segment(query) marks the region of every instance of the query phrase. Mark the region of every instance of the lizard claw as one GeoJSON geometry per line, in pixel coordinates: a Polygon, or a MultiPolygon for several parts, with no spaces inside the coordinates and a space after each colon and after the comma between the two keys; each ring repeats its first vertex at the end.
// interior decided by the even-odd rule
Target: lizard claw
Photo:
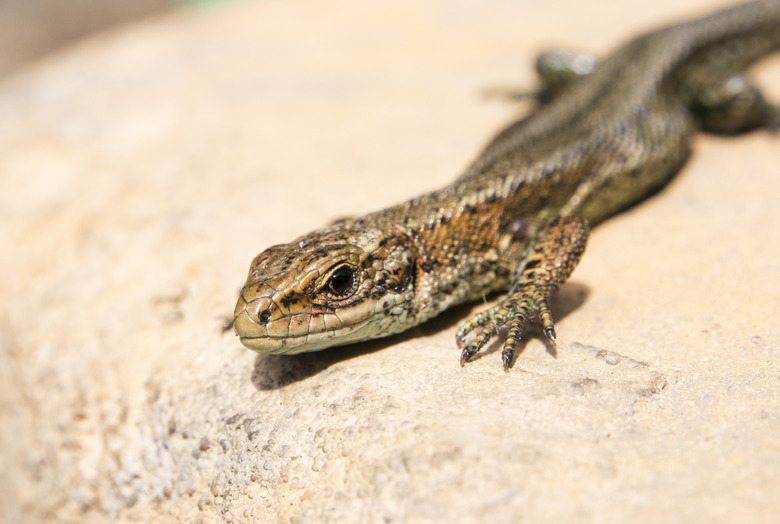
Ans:
{"type": "Polygon", "coordinates": [[[466,362],[468,362],[471,357],[474,353],[467,348],[462,351],[461,355],[460,362],[461,367],[464,367],[466,362]]]}
{"type": "Polygon", "coordinates": [[[507,373],[510,369],[525,325],[530,317],[538,317],[541,321],[545,335],[554,346],[557,338],[549,305],[549,297],[567,278],[576,265],[584,250],[589,230],[585,219],[573,217],[558,218],[542,234],[517,269],[511,290],[505,298],[495,306],[477,314],[459,328],[455,336],[460,348],[469,333],[481,327],[477,335],[462,351],[460,361],[463,366],[497,334],[500,327],[507,325],[509,329],[502,353],[503,368],[507,373]]]}

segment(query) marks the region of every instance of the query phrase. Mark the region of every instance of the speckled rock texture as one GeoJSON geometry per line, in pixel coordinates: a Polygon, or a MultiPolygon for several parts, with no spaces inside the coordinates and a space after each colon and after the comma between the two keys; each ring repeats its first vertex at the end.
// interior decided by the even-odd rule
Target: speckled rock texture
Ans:
{"type": "MultiPolygon", "coordinates": [[[[554,46],[605,53],[636,32],[724,5],[710,0],[455,2],[293,0],[235,3],[174,13],[95,36],[0,83],[0,447],[0,519],[4,522],[635,522],[777,522],[780,503],[780,137],[762,131],[736,138],[701,136],[682,174],[655,197],[595,229],[582,264],[553,302],[560,344],[554,351],[534,329],[510,375],[502,372],[498,345],[462,369],[454,339],[455,328],[482,304],[461,307],[399,337],[292,358],[255,355],[222,329],[252,258],[259,251],[343,216],[376,210],[449,182],[495,131],[531,106],[482,96],[495,85],[532,86],[535,53],[554,46]]],[[[780,100],[780,59],[764,61],[755,72],[773,99],[780,100]]]]}

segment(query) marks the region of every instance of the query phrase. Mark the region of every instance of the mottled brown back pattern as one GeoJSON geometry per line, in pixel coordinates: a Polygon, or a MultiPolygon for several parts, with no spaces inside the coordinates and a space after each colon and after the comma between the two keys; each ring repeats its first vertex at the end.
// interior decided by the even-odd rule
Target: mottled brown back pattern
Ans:
{"type": "Polygon", "coordinates": [[[653,193],[677,172],[689,155],[691,138],[699,129],[733,134],[760,126],[780,128],[780,110],[768,104],[742,71],[754,61],[780,47],[780,0],[757,0],[712,15],[638,36],[595,65],[591,71],[572,70],[563,82],[540,70],[551,90],[540,94],[541,106],[497,135],[466,171],[451,185],[393,207],[316,231],[286,245],[273,247],[256,258],[235,310],[235,328],[245,346],[260,352],[297,353],[389,335],[418,325],[454,305],[497,291],[508,292],[497,305],[475,316],[456,331],[463,365],[505,326],[509,328],[502,355],[504,370],[509,370],[527,319],[538,317],[550,342],[555,342],[555,331],[548,303],[550,295],[570,276],[584,250],[590,227],[653,193]]]}

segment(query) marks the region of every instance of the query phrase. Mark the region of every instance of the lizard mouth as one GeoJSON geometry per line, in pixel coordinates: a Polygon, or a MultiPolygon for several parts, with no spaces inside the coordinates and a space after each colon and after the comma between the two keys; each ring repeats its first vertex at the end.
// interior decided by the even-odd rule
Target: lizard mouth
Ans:
{"type": "Polygon", "coordinates": [[[293,354],[319,350],[330,346],[344,344],[364,339],[361,332],[370,322],[370,315],[363,313],[348,315],[330,312],[315,315],[310,313],[282,314],[279,310],[275,310],[273,315],[263,316],[266,299],[261,298],[245,302],[242,297],[237,305],[234,318],[234,329],[243,345],[256,352],[272,354],[293,354]]]}
{"type": "MultiPolygon", "coordinates": [[[[244,328],[247,322],[252,322],[245,313],[235,317],[234,326],[240,341],[247,348],[260,353],[290,355],[304,352],[315,351],[328,347],[353,342],[364,338],[349,336],[358,332],[368,324],[370,320],[365,320],[357,324],[342,327],[338,329],[316,332],[310,332],[300,335],[274,336],[268,333],[256,334],[250,334],[244,328]]],[[[262,327],[253,323],[257,328],[262,327]]]]}

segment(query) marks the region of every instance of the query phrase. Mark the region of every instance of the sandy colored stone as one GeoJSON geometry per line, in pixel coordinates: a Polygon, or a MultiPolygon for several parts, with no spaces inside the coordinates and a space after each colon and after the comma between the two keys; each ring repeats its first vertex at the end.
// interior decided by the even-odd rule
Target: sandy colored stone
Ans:
{"type": "MultiPolygon", "coordinates": [[[[221,330],[254,254],[337,218],[377,209],[449,182],[493,133],[528,107],[481,97],[482,89],[497,85],[532,85],[534,53],[551,45],[605,52],[638,31],[723,5],[712,1],[503,2],[294,0],[286,2],[243,2],[171,15],[91,39],[0,83],[0,300],[0,520],[11,522],[181,521],[186,522],[578,522],[772,522],[780,512],[780,229],[780,137],[760,132],[737,138],[700,137],[685,171],[657,196],[595,230],[583,262],[554,302],[560,346],[552,352],[535,332],[509,375],[502,372],[497,347],[461,370],[453,331],[480,304],[457,309],[399,337],[294,358],[257,356],[221,330]]],[[[776,57],[756,71],[774,99],[780,101],[780,62],[776,57]]]]}
{"type": "Polygon", "coordinates": [[[154,13],[158,14],[165,9],[171,9],[174,5],[173,0],[135,0],[128,2],[113,0],[68,0],[64,2],[60,0],[0,0],[0,77],[6,76],[27,63],[65,47],[77,39],[91,33],[148,16],[154,13]]]}

